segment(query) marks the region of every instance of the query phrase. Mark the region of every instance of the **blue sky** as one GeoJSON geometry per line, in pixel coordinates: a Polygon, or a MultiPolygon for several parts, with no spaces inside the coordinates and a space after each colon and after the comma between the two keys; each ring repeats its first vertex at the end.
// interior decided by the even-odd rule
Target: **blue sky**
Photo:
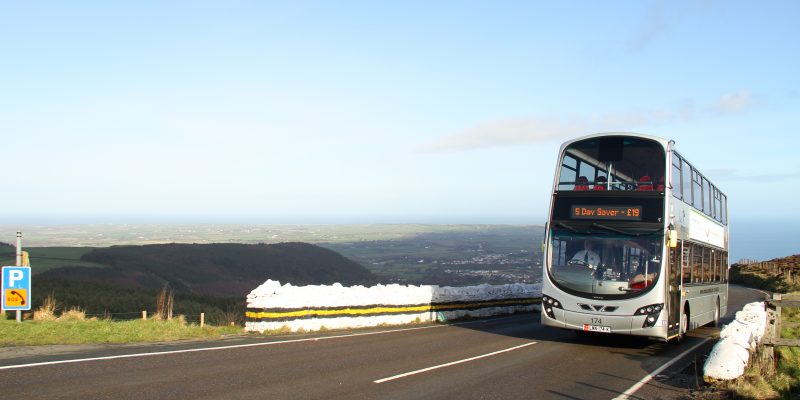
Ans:
{"type": "Polygon", "coordinates": [[[729,196],[731,221],[752,223],[764,217],[787,225],[791,236],[777,235],[783,253],[795,248],[800,216],[794,210],[800,184],[798,123],[800,119],[800,3],[795,1],[745,2],[732,1],[482,2],[231,1],[227,2],[5,2],[0,9],[0,125],[6,174],[0,219],[10,223],[121,222],[379,223],[428,222],[544,223],[557,151],[561,141],[593,132],[620,130],[641,132],[676,140],[679,149],[729,196]]]}

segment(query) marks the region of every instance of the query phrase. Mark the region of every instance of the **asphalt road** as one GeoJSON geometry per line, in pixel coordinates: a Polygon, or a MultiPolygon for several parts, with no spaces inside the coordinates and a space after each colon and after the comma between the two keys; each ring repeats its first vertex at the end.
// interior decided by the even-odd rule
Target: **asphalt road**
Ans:
{"type": "MultiPolygon", "coordinates": [[[[612,399],[624,392],[651,373],[690,349],[697,346],[635,392],[631,398],[652,399],[682,399],[696,383],[693,374],[688,374],[712,345],[717,328],[702,328],[694,331],[684,342],[677,344],[653,342],[636,338],[603,335],[579,336],[572,332],[544,328],[539,323],[539,314],[524,314],[456,324],[335,333],[324,335],[294,335],[282,337],[250,337],[217,341],[148,346],[94,346],[76,352],[59,348],[59,354],[5,350],[0,353],[0,391],[5,399],[179,399],[330,399],[612,399]]],[[[762,299],[764,294],[732,285],[728,318],[745,303],[762,299]]]]}

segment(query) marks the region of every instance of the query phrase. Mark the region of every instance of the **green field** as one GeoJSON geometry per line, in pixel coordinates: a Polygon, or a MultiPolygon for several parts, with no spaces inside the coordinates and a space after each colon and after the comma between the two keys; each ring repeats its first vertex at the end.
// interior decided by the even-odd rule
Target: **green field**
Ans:
{"type": "MultiPolygon", "coordinates": [[[[67,266],[94,267],[107,267],[97,263],[81,261],[81,257],[95,248],[87,247],[32,247],[23,249],[29,253],[31,268],[33,273],[40,273],[55,268],[67,266]]],[[[15,249],[10,247],[2,247],[0,250],[0,261],[4,266],[9,265],[15,265],[16,261],[15,249]]]]}

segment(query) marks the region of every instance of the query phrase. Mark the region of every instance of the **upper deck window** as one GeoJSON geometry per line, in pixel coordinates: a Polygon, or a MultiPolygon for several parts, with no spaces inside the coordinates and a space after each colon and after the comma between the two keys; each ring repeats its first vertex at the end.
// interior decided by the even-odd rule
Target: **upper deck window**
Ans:
{"type": "Polygon", "coordinates": [[[703,210],[703,200],[702,181],[702,177],[697,171],[693,169],[692,172],[692,180],[693,206],[699,210],[703,210]]]}
{"type": "Polygon", "coordinates": [[[674,154],[672,160],[672,169],[671,180],[672,192],[673,196],[679,199],[683,198],[681,174],[681,163],[682,159],[676,154],[674,154]]]}
{"type": "Polygon", "coordinates": [[[562,157],[557,190],[583,191],[588,190],[599,190],[663,191],[665,171],[665,151],[659,143],[649,139],[619,136],[608,136],[589,139],[573,143],[566,148],[562,157]]]}

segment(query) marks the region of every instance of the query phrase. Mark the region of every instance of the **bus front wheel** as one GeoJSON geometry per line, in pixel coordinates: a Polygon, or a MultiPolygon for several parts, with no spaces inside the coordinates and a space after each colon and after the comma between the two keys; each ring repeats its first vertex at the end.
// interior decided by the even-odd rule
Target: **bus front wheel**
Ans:
{"type": "Polygon", "coordinates": [[[685,307],[682,313],[681,312],[680,323],[678,342],[682,341],[686,336],[689,326],[689,312],[688,307],[685,307]]]}

